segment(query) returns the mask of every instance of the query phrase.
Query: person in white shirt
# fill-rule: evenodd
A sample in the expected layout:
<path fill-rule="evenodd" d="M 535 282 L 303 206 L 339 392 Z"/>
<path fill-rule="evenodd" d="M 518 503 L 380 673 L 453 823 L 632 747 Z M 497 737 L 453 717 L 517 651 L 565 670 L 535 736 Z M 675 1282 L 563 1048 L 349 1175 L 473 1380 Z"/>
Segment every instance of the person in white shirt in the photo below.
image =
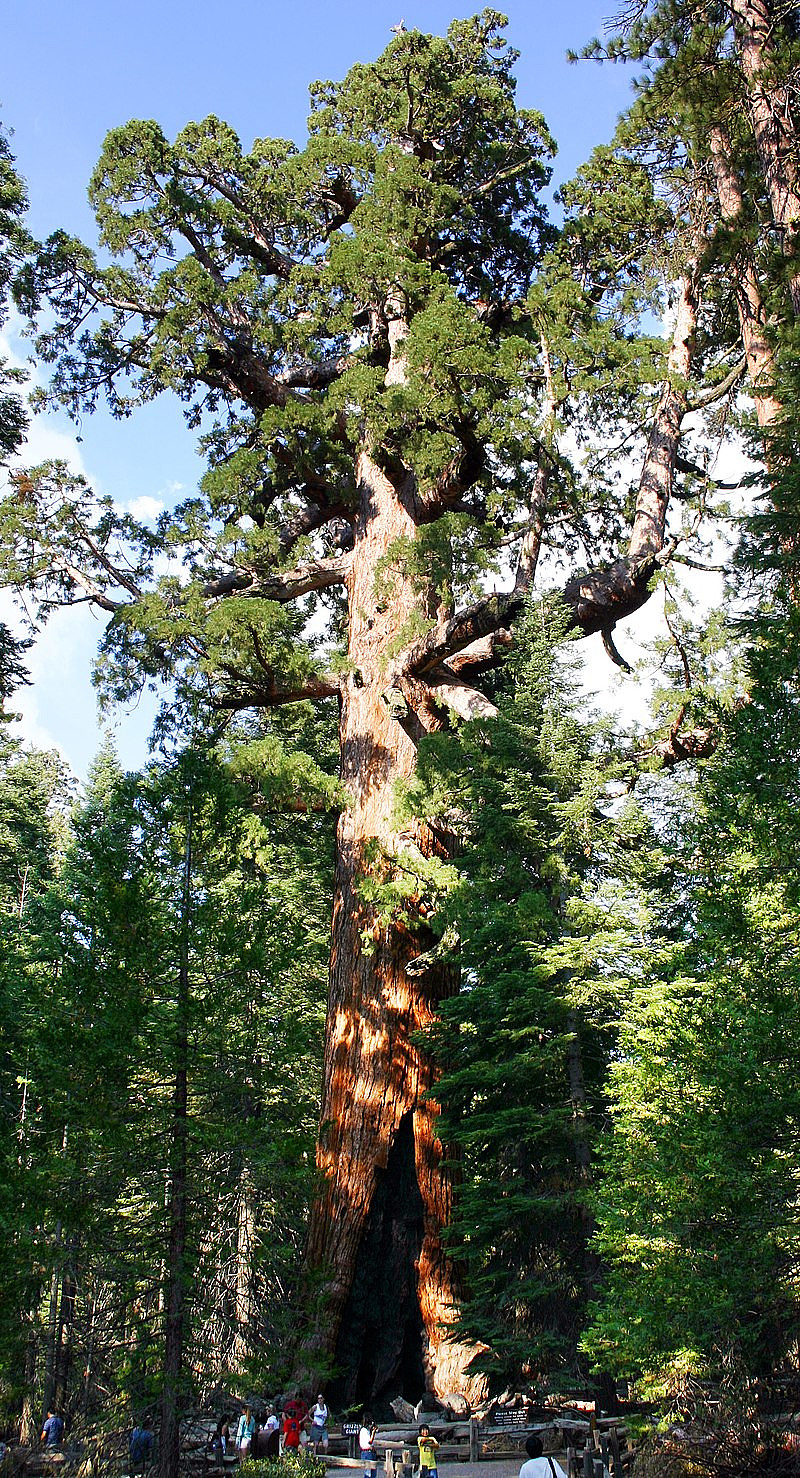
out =
<path fill-rule="evenodd" d="M 525 1446 L 528 1459 L 520 1468 L 519 1478 L 567 1478 L 562 1468 L 553 1458 L 543 1456 L 543 1446 L 541 1438 L 534 1434 L 527 1439 Z"/>
<path fill-rule="evenodd" d="M 374 1446 L 376 1427 L 370 1415 L 365 1413 L 359 1435 L 359 1446 L 362 1460 L 364 1464 L 364 1478 L 376 1478 L 377 1468 L 377 1460 Z"/>
<path fill-rule="evenodd" d="M 329 1412 L 323 1394 L 319 1393 L 317 1401 L 311 1412 L 311 1428 L 308 1441 L 314 1446 L 315 1456 L 321 1446 L 324 1452 L 328 1447 L 328 1429 Z"/>

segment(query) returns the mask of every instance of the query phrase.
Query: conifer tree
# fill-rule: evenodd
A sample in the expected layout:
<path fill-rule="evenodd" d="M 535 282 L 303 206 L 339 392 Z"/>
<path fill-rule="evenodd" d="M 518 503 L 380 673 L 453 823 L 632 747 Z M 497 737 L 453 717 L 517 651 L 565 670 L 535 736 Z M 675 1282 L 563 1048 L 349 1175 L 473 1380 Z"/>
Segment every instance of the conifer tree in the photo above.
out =
<path fill-rule="evenodd" d="M 32 243 L 23 226 L 23 217 L 27 207 L 25 186 L 18 173 L 5 131 L 0 127 L 0 329 L 7 321 L 10 282 Z M 11 455 L 16 452 L 23 440 L 28 418 L 20 387 L 26 377 L 21 371 L 9 367 L 5 359 L 0 359 L 0 464 L 4 464 Z"/>
<path fill-rule="evenodd" d="M 796 1186 L 800 1167 L 793 1128 L 798 1112 L 795 1060 L 797 1033 L 797 768 L 800 721 L 796 678 L 797 620 L 793 605 L 757 614 L 749 656 L 750 701 L 725 719 L 721 746 L 692 791 L 687 784 L 670 863 L 671 886 L 684 896 L 681 932 L 671 942 L 657 926 L 650 940 L 651 963 L 639 978 L 623 1023 L 620 1060 L 612 1072 L 613 1125 L 597 1200 L 598 1247 L 610 1270 L 585 1343 L 597 1361 L 623 1374 L 646 1372 L 669 1386 L 692 1374 L 718 1376 L 731 1356 L 746 1375 L 769 1376 L 793 1355 L 798 1315 Z"/>
<path fill-rule="evenodd" d="M 449 1339 L 461 1278 L 442 1241 L 451 1201 L 432 1098 L 433 1066 L 417 1039 L 458 980 L 429 957 L 429 922 L 405 884 L 440 846 L 428 822 L 397 825 L 395 790 L 413 774 L 421 735 L 496 709 L 480 681 L 506 653 L 546 547 L 571 563 L 563 594 L 576 629 L 603 633 L 610 652 L 615 621 L 641 607 L 672 548 L 667 522 L 692 367 L 699 253 L 683 254 L 681 313 L 671 349 L 638 332 L 645 302 L 655 302 L 667 265 L 649 254 L 644 290 L 635 281 L 643 241 L 663 211 L 646 175 L 616 213 L 593 272 L 591 230 L 575 222 L 560 242 L 539 200 L 553 146 L 541 116 L 516 106 L 513 62 L 499 14 L 489 9 L 438 38 L 404 30 L 376 63 L 314 87 L 307 147 L 262 139 L 246 154 L 231 130 L 214 118 L 187 127 L 171 144 L 156 123 L 137 121 L 110 133 L 90 189 L 110 267 L 80 243 L 57 234 L 19 280 L 19 300 L 33 311 L 46 295 L 56 317 L 38 345 L 55 367 L 51 395 L 74 411 L 90 409 L 105 392 L 118 415 L 169 389 L 202 429 L 210 466 L 200 495 L 165 517 L 154 536 L 95 500 L 85 484 L 57 466 L 20 475 L 2 509 L 5 578 L 37 594 L 41 609 L 86 598 L 110 615 L 103 655 L 106 689 L 119 696 L 160 675 L 207 696 L 218 710 L 272 709 L 309 700 L 320 707 L 325 735 L 338 705 L 341 782 L 325 1066 L 318 1151 L 321 1189 L 312 1213 L 307 1255 L 309 1289 L 324 1288 L 308 1359 L 324 1368 L 360 1317 L 359 1288 L 376 1241 L 393 1249 L 383 1320 L 395 1343 L 354 1373 L 364 1400 L 396 1387 L 457 1389 L 470 1352 Z M 571 419 L 578 438 L 641 436 L 642 468 L 636 487 L 594 469 L 585 489 L 559 448 L 558 426 Z M 314 774 L 315 756 L 305 748 L 283 773 Z M 186 582 L 162 573 L 164 556 L 184 562 Z M 406 1216 L 408 1196 L 425 1208 L 421 1223 Z M 674 213 L 681 241 L 687 211 Z"/>

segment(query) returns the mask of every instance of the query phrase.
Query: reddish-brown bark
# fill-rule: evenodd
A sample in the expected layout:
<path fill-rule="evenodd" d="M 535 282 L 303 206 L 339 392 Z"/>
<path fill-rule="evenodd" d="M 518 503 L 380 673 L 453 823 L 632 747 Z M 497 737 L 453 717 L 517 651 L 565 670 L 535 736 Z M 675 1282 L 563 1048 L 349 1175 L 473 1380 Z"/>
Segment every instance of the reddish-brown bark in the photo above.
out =
<path fill-rule="evenodd" d="M 782 251 L 790 262 L 789 287 L 795 316 L 800 315 L 800 174 L 791 91 L 776 70 L 775 31 L 778 20 L 772 0 L 729 0 L 738 42 L 742 70 L 747 86 L 753 131 L 767 188 L 774 223 L 781 236 Z"/>
<path fill-rule="evenodd" d="M 757 273 L 750 257 L 741 255 L 735 265 L 734 288 L 742 338 L 759 426 L 764 429 L 774 424 L 782 408 L 772 388 L 775 382 L 774 356 L 766 329 L 766 314 Z M 726 226 L 733 228 L 742 220 L 744 206 L 741 185 L 731 162 L 730 139 L 723 125 L 714 123 L 709 132 L 709 148 L 721 215 Z"/>
<path fill-rule="evenodd" d="M 358 464 L 359 505 L 348 584 L 350 616 L 349 673 L 342 685 L 340 729 L 343 779 L 350 799 L 339 820 L 325 1064 L 318 1162 L 324 1185 L 312 1213 L 308 1247 L 309 1268 L 323 1270 L 325 1298 L 316 1344 L 320 1355 L 332 1353 L 353 1312 L 347 1313 L 362 1247 L 370 1244 L 370 1218 L 402 1127 L 413 1132 L 413 1166 L 421 1207 L 415 1245 L 398 1246 L 397 1291 L 415 1276 L 415 1297 L 402 1316 L 408 1327 L 396 1329 L 395 1370 L 386 1346 L 372 1368 L 363 1368 L 354 1397 L 370 1400 L 389 1393 L 409 1338 L 419 1337 L 419 1367 L 433 1390 L 464 1388 L 463 1368 L 472 1352 L 451 1348 L 444 1337 L 457 1301 L 457 1275 L 442 1246 L 442 1229 L 448 1220 L 451 1186 L 441 1171 L 442 1149 L 437 1133 L 437 1110 L 426 1094 L 434 1079 L 430 1060 L 413 1037 L 428 1027 L 440 1001 L 456 984 L 451 971 L 434 965 L 417 973 L 407 969 L 429 943 L 413 879 L 416 857 L 434 849 L 428 829 L 398 830 L 394 815 L 396 782 L 411 775 L 417 760 L 412 728 L 431 728 L 439 721 L 419 688 L 411 722 L 401 723 L 385 700 L 387 668 L 398 633 L 418 612 L 420 596 L 407 575 L 391 567 L 392 544 L 417 532 L 411 508 L 411 483 L 398 487 L 364 454 Z M 366 891 L 405 876 L 409 897 L 403 905 L 385 909 Z M 389 1325 L 397 1313 L 386 1307 L 379 1314 Z M 385 588 L 376 592 L 376 570 Z M 412 1318 L 421 1316 L 421 1325 L 415 1333 Z"/>

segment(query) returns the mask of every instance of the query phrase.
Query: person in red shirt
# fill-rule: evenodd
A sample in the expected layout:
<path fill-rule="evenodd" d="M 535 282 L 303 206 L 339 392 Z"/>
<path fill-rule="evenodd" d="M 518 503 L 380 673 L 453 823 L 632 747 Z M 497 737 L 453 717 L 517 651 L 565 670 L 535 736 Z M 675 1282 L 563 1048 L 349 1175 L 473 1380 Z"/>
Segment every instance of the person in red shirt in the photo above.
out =
<path fill-rule="evenodd" d="M 301 1427 L 308 1414 L 308 1407 L 301 1395 L 298 1389 L 295 1389 L 289 1399 L 284 1406 L 284 1416 L 292 1416 L 296 1417 Z"/>
<path fill-rule="evenodd" d="M 298 1450 L 300 1443 L 301 1422 L 294 1413 L 290 1413 L 287 1407 L 284 1412 L 282 1428 L 283 1446 L 285 1450 L 294 1451 Z"/>

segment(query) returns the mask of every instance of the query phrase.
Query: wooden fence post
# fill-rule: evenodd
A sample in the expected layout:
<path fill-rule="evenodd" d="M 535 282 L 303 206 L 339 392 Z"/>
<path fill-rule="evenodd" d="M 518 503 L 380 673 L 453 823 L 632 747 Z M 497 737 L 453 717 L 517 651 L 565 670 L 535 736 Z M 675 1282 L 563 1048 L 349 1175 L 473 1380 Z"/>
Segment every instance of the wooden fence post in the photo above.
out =
<path fill-rule="evenodd" d="M 470 1415 L 469 1424 L 469 1459 L 470 1463 L 476 1463 L 479 1459 L 478 1423 L 474 1417 Z"/>
<path fill-rule="evenodd" d="M 583 1453 L 583 1472 L 584 1478 L 594 1478 L 594 1467 L 593 1452 L 588 1442 Z"/>

